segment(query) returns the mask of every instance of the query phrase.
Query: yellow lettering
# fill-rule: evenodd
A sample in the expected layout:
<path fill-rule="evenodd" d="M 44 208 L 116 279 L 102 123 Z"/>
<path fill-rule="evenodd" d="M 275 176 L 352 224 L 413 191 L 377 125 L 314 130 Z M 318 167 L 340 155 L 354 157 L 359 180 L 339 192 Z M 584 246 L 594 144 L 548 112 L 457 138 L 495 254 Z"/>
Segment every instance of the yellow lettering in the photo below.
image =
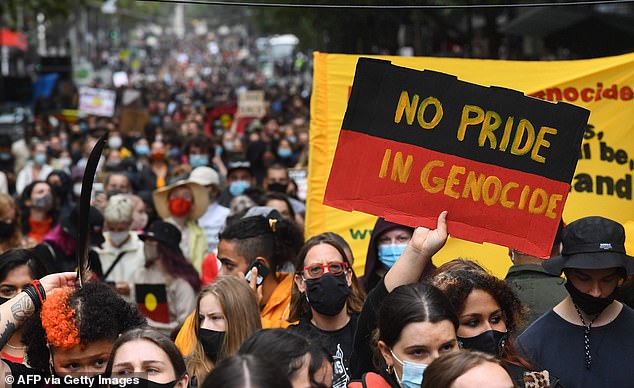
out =
<path fill-rule="evenodd" d="M 404 89 L 401 93 L 397 106 L 395 114 L 394 122 L 398 124 L 402 119 L 403 113 L 405 113 L 407 122 L 411 126 L 416 115 L 416 110 L 418 103 L 419 99 L 419 95 L 414 95 L 413 99 L 410 103 L 408 92 Z"/>
<path fill-rule="evenodd" d="M 381 166 L 379 174 L 379 178 L 385 178 L 387 175 L 387 170 L 389 163 L 389 162 L 391 155 L 391 149 L 386 149 L 384 155 Z"/>
<path fill-rule="evenodd" d="M 522 210 L 525 208 L 529 192 L 530 192 L 530 187 L 527 185 L 525 185 L 520 195 L 520 199 L 518 207 L 518 209 Z"/>
<path fill-rule="evenodd" d="M 465 168 L 460 166 L 453 165 L 450 170 L 445 187 L 444 194 L 448 196 L 453 198 L 458 199 L 460 195 L 456 192 L 452 190 L 454 185 L 459 184 L 460 180 L 456 179 L 456 176 L 465 174 Z"/>
<path fill-rule="evenodd" d="M 433 168 L 438 167 L 443 167 L 445 162 L 438 160 L 432 160 L 425 165 L 421 172 L 420 182 L 424 189 L 428 192 L 433 194 L 440 192 L 443 188 L 445 181 L 441 178 L 435 177 L 431 180 L 433 180 L 434 186 L 431 185 L 429 181 L 429 176 Z"/>
<path fill-rule="evenodd" d="M 401 183 L 406 183 L 408 179 L 413 161 L 413 157 L 410 155 L 408 155 L 405 163 L 403 163 L 403 156 L 402 152 L 396 152 L 392 168 L 391 178 L 394 182 L 398 179 Z"/>
<path fill-rule="evenodd" d="M 508 200 L 508 193 L 512 188 L 516 188 L 520 185 L 514 182 L 509 182 L 503 186 L 501 193 L 500 200 L 501 205 L 506 208 L 512 208 L 515 204 L 515 202 Z"/>
<path fill-rule="evenodd" d="M 474 203 L 480 200 L 481 193 L 483 184 L 485 179 L 485 174 L 481 174 L 476 178 L 475 171 L 470 171 L 467 177 L 464 188 L 462 194 L 462 198 L 467 198 L 470 192 Z"/>
<path fill-rule="evenodd" d="M 563 196 L 560 194 L 552 194 L 549 199 L 547 208 L 546 209 L 545 216 L 550 217 L 548 218 L 554 219 L 557 215 L 554 211 L 559 201 L 563 200 Z"/>
<path fill-rule="evenodd" d="M 532 214 L 541 214 L 545 211 L 548 204 L 548 195 L 544 189 L 540 188 L 536 188 L 533 192 L 530 199 L 528 211 Z"/>
<path fill-rule="evenodd" d="M 534 142 L 535 138 L 535 133 L 533 125 L 529 121 L 525 119 L 521 119 L 518 125 L 513 142 L 511 148 L 511 153 L 515 155 L 523 155 L 527 153 L 531 148 Z M 520 147 L 520 144 L 524 136 L 525 131 L 527 135 L 526 141 L 524 144 L 524 146 Z"/>
<path fill-rule="evenodd" d="M 509 143 L 513 125 L 514 121 L 514 119 L 512 116 L 508 117 L 506 122 L 503 134 L 503 136 L 500 142 L 500 146 L 499 150 L 504 152 L 507 148 Z"/>
<path fill-rule="evenodd" d="M 481 123 L 484 118 L 484 113 L 483 109 L 477 106 L 473 105 L 465 105 L 463 108 L 460 124 L 458 128 L 457 137 L 458 141 L 463 141 L 465 134 L 467 126 L 471 125 L 475 125 Z M 471 113 L 475 113 L 475 116 L 472 116 Z"/>
<path fill-rule="evenodd" d="M 418 111 L 418 117 L 417 115 L 419 125 L 424 129 L 432 129 L 436 127 L 442 118 L 443 114 L 443 110 L 442 105 L 438 99 L 430 96 L 425 99 L 421 104 Z M 435 113 L 433 118 L 430 122 L 426 122 L 424 118 L 424 114 L 426 109 L 430 105 L 435 105 Z"/>
<path fill-rule="evenodd" d="M 491 111 L 487 111 L 484 118 L 482 128 L 479 137 L 479 146 L 483 147 L 488 138 L 490 145 L 490 149 L 495 149 L 497 145 L 497 140 L 493 132 L 501 125 L 501 119 L 498 113 Z"/>
<path fill-rule="evenodd" d="M 499 178 L 495 176 L 488 176 L 485 180 L 482 189 L 482 195 L 484 203 L 488 206 L 494 205 L 497 201 L 499 197 L 501 189 L 501 182 Z M 491 186 L 493 186 L 493 192 L 491 195 L 490 190 Z"/>
<path fill-rule="evenodd" d="M 531 159 L 537 162 L 541 163 L 545 163 L 545 158 L 539 154 L 540 147 L 549 148 L 551 144 L 548 140 L 545 139 L 545 135 L 548 134 L 556 135 L 558 132 L 558 130 L 550 127 L 542 126 L 539 131 L 536 141 L 531 153 Z"/>

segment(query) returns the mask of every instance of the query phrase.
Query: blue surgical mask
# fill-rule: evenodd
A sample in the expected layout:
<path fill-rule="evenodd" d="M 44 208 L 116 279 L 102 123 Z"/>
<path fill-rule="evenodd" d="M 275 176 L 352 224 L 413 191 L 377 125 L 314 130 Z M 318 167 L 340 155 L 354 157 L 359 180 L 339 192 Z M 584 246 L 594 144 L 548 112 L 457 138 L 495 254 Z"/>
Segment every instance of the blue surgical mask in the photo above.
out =
<path fill-rule="evenodd" d="M 279 157 L 282 158 L 288 158 L 292 156 L 292 151 L 289 149 L 279 149 L 277 152 Z"/>
<path fill-rule="evenodd" d="M 398 375 L 395 373 L 397 379 L 400 384 L 402 388 L 418 388 L 422 385 L 424 373 L 429 364 L 422 364 L 410 362 L 406 360 L 402 361 L 395 355 L 390 348 L 390 353 L 396 361 L 402 365 L 402 377 L 399 379 Z"/>
<path fill-rule="evenodd" d="M 194 154 L 190 154 L 189 157 L 189 164 L 194 168 L 208 165 L 208 156 L 206 155 Z"/>
<path fill-rule="evenodd" d="M 47 158 L 46 154 L 35 154 L 35 156 L 33 156 L 33 161 L 37 164 L 41 165 L 46 164 L 46 160 Z"/>
<path fill-rule="evenodd" d="M 250 183 L 246 181 L 239 180 L 231 183 L 229 187 L 229 191 L 234 197 L 237 196 L 242 195 L 246 189 L 250 186 Z"/>
<path fill-rule="evenodd" d="M 396 261 L 401 255 L 407 246 L 406 242 L 399 244 L 383 244 L 378 246 L 378 256 L 379 260 L 386 268 L 390 269 Z"/>
<path fill-rule="evenodd" d="M 139 144 L 141 145 L 136 145 L 134 148 L 136 154 L 140 156 L 147 156 L 150 154 L 150 150 L 149 146 L 144 144 Z"/>

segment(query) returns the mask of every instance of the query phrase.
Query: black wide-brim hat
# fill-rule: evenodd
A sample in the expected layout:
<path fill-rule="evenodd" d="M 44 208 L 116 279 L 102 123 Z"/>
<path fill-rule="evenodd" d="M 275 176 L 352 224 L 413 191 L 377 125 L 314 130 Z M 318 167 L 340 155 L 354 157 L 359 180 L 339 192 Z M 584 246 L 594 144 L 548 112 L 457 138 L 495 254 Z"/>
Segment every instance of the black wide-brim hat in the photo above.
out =
<path fill-rule="evenodd" d="M 623 268 L 628 276 L 634 274 L 634 257 L 627 255 L 625 248 L 625 232 L 623 226 L 617 222 L 601 217 L 594 216 L 583 218 L 573 222 L 564 228 L 562 239 L 563 250 L 561 255 L 542 262 L 542 266 L 548 273 L 559 276 L 564 269 L 570 268 L 595 270 L 596 269 Z"/>
<path fill-rule="evenodd" d="M 138 236 L 143 242 L 149 239 L 158 241 L 175 250 L 180 252 L 181 232 L 177 227 L 170 223 L 161 220 L 157 220 L 151 224 L 144 234 Z"/>

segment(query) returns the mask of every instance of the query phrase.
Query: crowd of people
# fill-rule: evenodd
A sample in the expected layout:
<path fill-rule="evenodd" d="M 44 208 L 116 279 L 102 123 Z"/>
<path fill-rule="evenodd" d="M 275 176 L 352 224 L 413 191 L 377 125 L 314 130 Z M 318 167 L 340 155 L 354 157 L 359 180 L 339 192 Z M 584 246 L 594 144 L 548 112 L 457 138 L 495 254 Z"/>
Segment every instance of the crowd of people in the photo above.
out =
<path fill-rule="evenodd" d="M 139 86 L 150 119 L 141 134 L 121 131 L 119 117 L 108 119 L 90 116 L 75 123 L 37 119 L 31 142 L 0 140 L 0 253 L 0 368 L 11 386 L 304 387 L 494 387 L 629 387 L 634 379 L 634 372 L 626 366 L 634 350 L 629 344 L 634 313 L 627 303 L 628 277 L 634 274 L 634 259 L 625 253 L 625 231 L 619 223 L 602 217 L 585 217 L 560 228 L 548 262 L 512 249 L 508 251 L 513 264 L 506 279 L 498 279 L 465 255 L 436 268 L 431 260 L 447 241 L 447 212 L 440 213 L 436 229 L 414 228 L 378 219 L 369 244 L 363 277 L 353 272 L 354 254 L 343 237 L 328 230 L 307 239 L 303 232 L 305 205 L 288 169 L 307 166 L 309 106 L 301 87 L 269 85 L 252 69 L 223 55 L 221 71 L 196 80 L 179 78 L 182 63 L 169 61 L 164 70 L 171 76 Z M 247 121 L 226 116 L 235 110 L 235 88 L 230 79 L 249 79 L 248 87 L 265 88 L 270 105 L 267 116 Z M 80 231 L 78 204 L 88 155 L 104 132 L 108 139 L 86 216 L 89 230 Z M 91 278 L 83 284 L 76 283 L 76 249 L 80 232 L 88 233 Z"/>

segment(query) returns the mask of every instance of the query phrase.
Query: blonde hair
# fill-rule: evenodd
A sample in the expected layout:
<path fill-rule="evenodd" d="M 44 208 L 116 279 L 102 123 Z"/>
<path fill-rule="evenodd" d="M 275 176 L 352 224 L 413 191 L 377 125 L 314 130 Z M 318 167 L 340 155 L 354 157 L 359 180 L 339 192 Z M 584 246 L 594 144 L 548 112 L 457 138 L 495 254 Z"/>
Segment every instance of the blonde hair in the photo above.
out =
<path fill-rule="evenodd" d="M 104 210 L 104 220 L 108 223 L 131 222 L 133 219 L 133 215 L 135 203 L 129 195 L 125 194 L 118 194 L 110 197 Z"/>
<path fill-rule="evenodd" d="M 193 352 L 187 363 L 187 370 L 190 376 L 196 376 L 199 381 L 203 381 L 213 368 L 213 363 L 206 356 L 198 335 L 200 327 L 200 302 L 205 296 L 214 295 L 218 300 L 225 318 L 226 328 L 224 341 L 218 355 L 217 362 L 237 354 L 242 342 L 254 332 L 261 327 L 261 320 L 255 295 L 245 280 L 234 276 L 219 276 L 214 282 L 203 288 L 198 296 L 194 318 L 194 322 L 190 334 L 197 341 Z"/>
<path fill-rule="evenodd" d="M 0 220 L 4 220 L 12 208 L 15 212 L 15 216 L 12 221 L 14 224 L 14 230 L 12 236 L 0 244 L 0 253 L 1 253 L 12 248 L 18 248 L 22 247 L 22 243 L 23 237 L 21 227 L 21 221 L 19 209 L 14 199 L 9 194 L 0 193 Z"/>

